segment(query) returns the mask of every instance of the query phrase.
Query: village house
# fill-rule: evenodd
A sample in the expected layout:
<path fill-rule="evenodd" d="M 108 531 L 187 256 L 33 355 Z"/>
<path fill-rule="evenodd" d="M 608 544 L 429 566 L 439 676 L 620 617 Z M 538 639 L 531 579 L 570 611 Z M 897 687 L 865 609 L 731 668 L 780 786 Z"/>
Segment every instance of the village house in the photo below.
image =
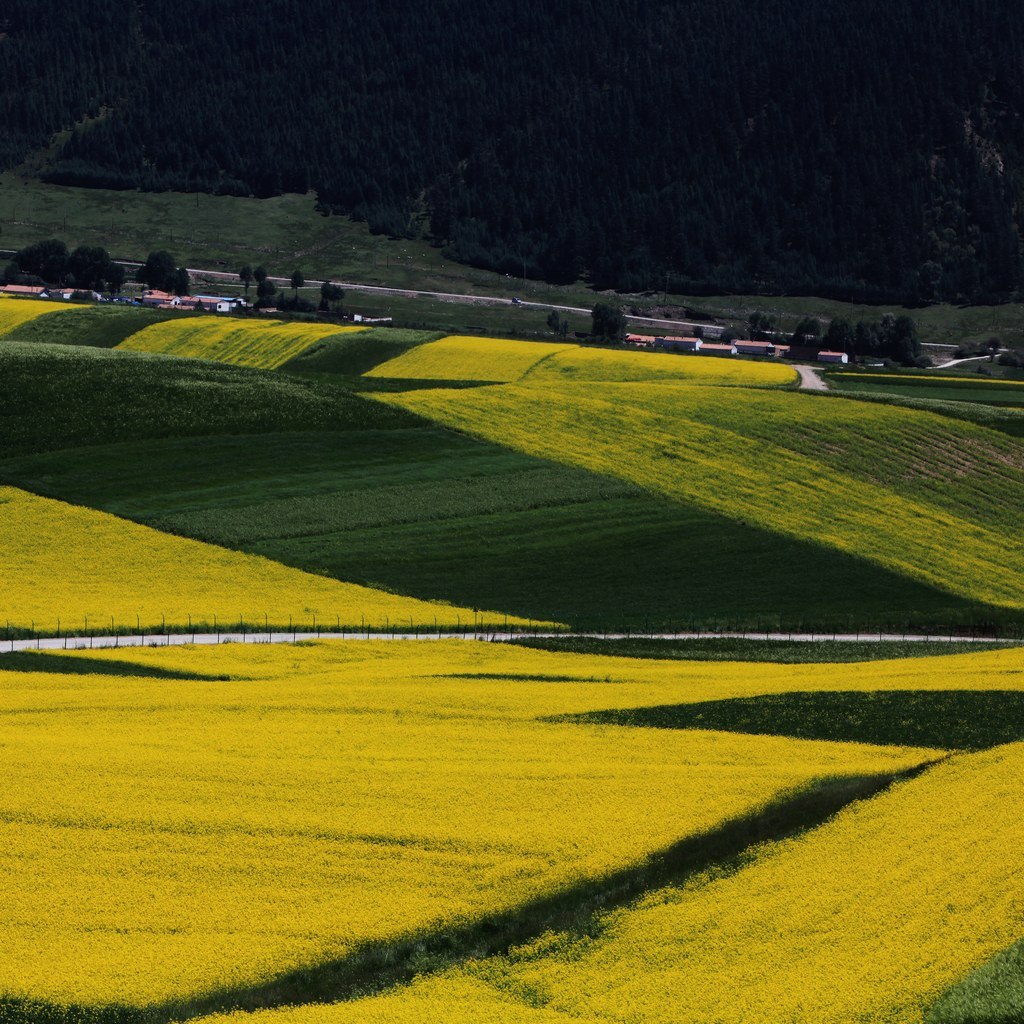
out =
<path fill-rule="evenodd" d="M 737 354 L 746 355 L 755 355 L 773 357 L 782 357 L 790 350 L 788 346 L 768 341 L 736 340 L 735 345 Z"/>
<path fill-rule="evenodd" d="M 179 297 L 161 290 L 155 289 L 150 289 L 143 292 L 141 299 L 142 305 L 155 308 L 177 307 L 180 302 Z"/>
<path fill-rule="evenodd" d="M 737 354 L 737 347 L 735 343 L 731 344 L 721 343 L 703 343 L 700 350 L 702 355 L 723 356 L 732 356 Z"/>
<path fill-rule="evenodd" d="M 700 352 L 704 343 L 701 338 L 693 337 L 667 336 L 655 338 L 654 344 L 658 348 L 670 351 L 696 353 Z"/>

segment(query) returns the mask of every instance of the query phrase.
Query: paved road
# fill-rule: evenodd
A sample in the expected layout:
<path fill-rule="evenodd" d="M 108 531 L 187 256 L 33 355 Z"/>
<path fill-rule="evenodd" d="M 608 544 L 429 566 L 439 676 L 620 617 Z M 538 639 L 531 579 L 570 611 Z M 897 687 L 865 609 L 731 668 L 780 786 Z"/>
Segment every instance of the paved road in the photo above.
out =
<path fill-rule="evenodd" d="M 943 369 L 952 367 L 969 362 L 980 362 L 988 358 L 987 354 L 986 356 L 975 356 L 960 358 L 955 358 L 942 363 L 935 366 L 936 369 Z M 1005 349 L 1001 349 L 996 352 L 997 357 L 1002 352 L 1009 351 Z"/>
<path fill-rule="evenodd" d="M 588 316 L 592 313 L 589 308 L 543 303 L 523 300 L 517 303 L 510 298 L 390 287 L 356 282 L 332 281 L 346 291 L 409 298 L 427 298 L 459 304 L 501 306 L 563 312 Z M 627 315 L 627 320 L 638 324 L 661 327 L 682 331 L 691 331 L 697 327 L 702 327 L 707 337 L 717 337 L 724 327 L 710 324 Z M 234 273 L 203 268 L 186 268 L 191 276 L 238 284 L 238 275 Z M 290 289 L 290 278 L 270 275 L 267 279 Z M 136 260 L 118 259 L 118 263 L 126 267 L 136 269 L 143 264 Z M 317 279 L 309 279 L 304 283 L 308 287 L 319 287 L 325 282 Z"/>
<path fill-rule="evenodd" d="M 309 632 L 252 633 L 228 632 L 217 633 L 149 634 L 59 637 L 0 641 L 0 654 L 30 650 L 53 651 L 92 649 L 155 647 L 197 645 L 291 643 L 324 640 L 367 641 L 433 641 L 450 639 L 488 642 L 521 639 L 528 634 L 499 631 L 481 631 L 451 634 L 431 632 L 386 634 Z M 836 641 L 841 642 L 887 642 L 998 643 L 1022 645 L 1021 639 L 966 636 L 951 634 L 941 636 L 920 634 L 877 633 L 700 632 L 658 633 L 593 633 L 535 632 L 527 636 L 544 638 L 567 637 L 615 640 L 636 639 L 688 640 L 693 639 L 738 639 L 777 642 L 787 641 L 802 642 Z"/>
<path fill-rule="evenodd" d="M 820 391 L 828 391 L 828 385 L 816 369 L 808 365 L 796 365 L 795 368 L 798 372 L 800 377 L 800 388 L 805 390 Z"/>

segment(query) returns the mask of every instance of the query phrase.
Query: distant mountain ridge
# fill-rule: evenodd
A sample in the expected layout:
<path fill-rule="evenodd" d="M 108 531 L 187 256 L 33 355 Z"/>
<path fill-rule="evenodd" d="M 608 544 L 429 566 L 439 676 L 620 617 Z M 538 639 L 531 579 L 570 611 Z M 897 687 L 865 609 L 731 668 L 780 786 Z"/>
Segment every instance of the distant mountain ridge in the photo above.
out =
<path fill-rule="evenodd" d="M 350 215 L 392 235 L 427 232 L 455 259 L 505 272 L 567 282 L 585 274 L 599 287 L 687 292 L 784 291 L 872 301 L 993 301 L 1016 293 L 1022 286 L 1021 221 L 1024 193 L 1024 6 L 1009 0 L 771 0 L 755 5 L 736 0 L 571 0 L 509 4 L 486 0 L 274 0 L 56 0 L 42 17 L 34 0 L 7 0 L 0 13 L 0 167 L 14 167 L 65 131 L 41 172 L 45 179 L 67 184 L 262 195 L 315 189 L 324 211 Z"/>

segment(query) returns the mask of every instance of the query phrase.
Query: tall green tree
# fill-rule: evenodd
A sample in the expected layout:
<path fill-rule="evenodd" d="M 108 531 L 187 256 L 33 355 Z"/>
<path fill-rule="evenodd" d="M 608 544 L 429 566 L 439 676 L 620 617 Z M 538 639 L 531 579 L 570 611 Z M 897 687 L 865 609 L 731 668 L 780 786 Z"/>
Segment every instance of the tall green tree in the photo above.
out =
<path fill-rule="evenodd" d="M 149 254 L 146 261 L 137 272 L 137 280 L 150 288 L 170 292 L 176 291 L 178 282 L 178 269 L 175 258 L 166 250 L 157 250 Z"/>
<path fill-rule="evenodd" d="M 593 306 L 592 313 L 592 333 L 595 337 L 607 340 L 621 340 L 625 333 L 626 325 L 626 317 L 620 307 L 607 301 L 600 301 Z"/>

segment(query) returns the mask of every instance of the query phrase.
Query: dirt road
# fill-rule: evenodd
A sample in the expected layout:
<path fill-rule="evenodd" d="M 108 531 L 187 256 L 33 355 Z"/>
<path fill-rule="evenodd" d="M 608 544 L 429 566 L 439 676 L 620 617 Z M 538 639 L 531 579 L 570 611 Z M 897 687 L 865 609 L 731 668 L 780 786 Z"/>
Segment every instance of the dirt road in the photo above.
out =
<path fill-rule="evenodd" d="M 800 377 L 800 389 L 815 391 L 827 391 L 829 387 L 820 375 L 817 369 L 808 365 L 796 365 L 795 368 L 798 372 Z"/>

